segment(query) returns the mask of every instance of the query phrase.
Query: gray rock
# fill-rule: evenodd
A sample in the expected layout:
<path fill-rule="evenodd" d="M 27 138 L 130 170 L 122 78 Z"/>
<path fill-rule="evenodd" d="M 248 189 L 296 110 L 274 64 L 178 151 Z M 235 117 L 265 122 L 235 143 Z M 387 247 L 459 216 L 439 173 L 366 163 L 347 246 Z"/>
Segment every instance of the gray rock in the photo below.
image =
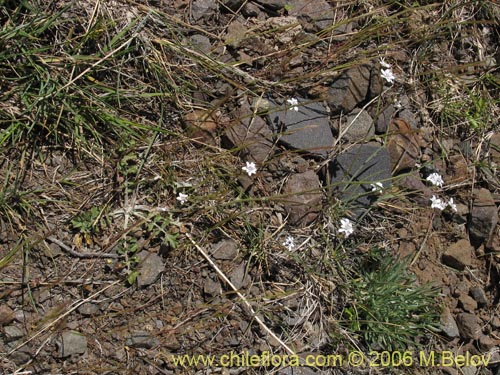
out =
<path fill-rule="evenodd" d="M 384 83 L 380 73 L 380 68 L 381 70 L 380 64 L 377 62 L 371 66 L 370 71 L 370 83 L 368 93 L 368 97 L 366 98 L 370 99 L 375 97 L 381 94 L 384 86 Z"/>
<path fill-rule="evenodd" d="M 221 294 L 222 293 L 222 289 L 220 284 L 218 280 L 214 281 L 210 278 L 206 278 L 204 281 L 203 290 L 206 295 L 212 296 L 216 296 Z"/>
<path fill-rule="evenodd" d="M 385 134 L 387 131 L 388 127 L 395 115 L 396 111 L 393 105 L 391 104 L 385 108 L 378 114 L 375 125 L 375 129 L 377 134 Z"/>
<path fill-rule="evenodd" d="M 72 355 L 85 353 L 87 349 L 87 340 L 85 336 L 79 332 L 75 331 L 66 331 L 62 333 L 62 334 L 58 343 L 59 348 L 58 353 L 59 357 L 62 358 L 68 357 Z"/>
<path fill-rule="evenodd" d="M 257 4 L 251 2 L 247 2 L 243 7 L 241 11 L 242 15 L 245 17 L 252 17 L 257 18 L 262 15 L 263 16 L 265 16 L 263 12 L 262 12 Z"/>
<path fill-rule="evenodd" d="M 442 262 L 446 265 L 450 267 L 454 268 L 458 270 L 462 270 L 466 267 L 472 265 L 472 256 L 474 249 L 467 240 L 462 239 L 457 242 L 449 247 L 442 256 Z"/>
<path fill-rule="evenodd" d="M 157 338 L 153 336 L 149 332 L 145 331 L 134 331 L 126 341 L 126 345 L 136 348 L 150 349 L 159 345 L 159 342 Z"/>
<path fill-rule="evenodd" d="M 275 110 L 271 109 L 268 115 L 273 131 L 277 134 L 280 142 L 293 149 L 307 152 L 325 157 L 331 149 L 334 142 L 333 134 L 330 128 L 328 113 L 322 104 L 313 102 L 309 104 L 306 100 L 298 98 L 298 104 L 294 107 L 283 109 L 275 104 Z M 286 101 L 283 106 L 291 106 Z"/>
<path fill-rule="evenodd" d="M 250 277 L 246 272 L 247 267 L 245 262 L 241 262 L 229 275 L 229 278 L 231 282 L 236 288 L 236 289 L 240 289 L 245 288 L 249 286 L 251 282 L 251 278 Z"/>
<path fill-rule="evenodd" d="M 417 118 L 413 112 L 408 109 L 405 109 L 400 112 L 399 111 L 398 117 L 402 118 L 403 119 L 413 128 L 419 128 L 419 122 Z"/>
<path fill-rule="evenodd" d="M 488 304 L 488 300 L 485 292 L 483 288 L 478 286 L 477 286 L 470 288 L 470 294 L 472 298 L 476 301 L 479 307 L 483 307 L 487 305 Z"/>
<path fill-rule="evenodd" d="M 210 52 L 211 48 L 211 46 L 210 39 L 204 35 L 200 34 L 195 34 L 190 37 L 191 44 L 193 45 L 194 49 L 198 50 L 204 53 L 206 53 Z"/>
<path fill-rule="evenodd" d="M 320 189 L 321 184 L 317 175 L 312 170 L 308 170 L 303 173 L 298 173 L 291 176 L 287 181 L 283 189 L 283 197 L 281 201 L 288 215 L 288 219 L 291 225 L 306 226 L 316 219 L 322 207 L 321 203 L 323 195 Z"/>
<path fill-rule="evenodd" d="M 454 338 L 459 337 L 460 333 L 456 322 L 454 318 L 449 309 L 449 308 L 445 307 L 442 312 L 441 314 L 440 321 L 440 328 L 443 333 L 449 338 Z"/>
<path fill-rule="evenodd" d="M 467 313 L 460 313 L 457 317 L 457 323 L 459 330 L 461 338 L 466 339 L 478 339 L 481 334 L 481 322 L 480 318 L 473 314 Z"/>
<path fill-rule="evenodd" d="M 371 68 L 367 65 L 361 65 L 347 70 L 336 80 L 332 84 L 329 88 L 327 102 L 333 114 L 346 113 L 351 111 L 360 103 L 367 99 L 370 82 Z"/>
<path fill-rule="evenodd" d="M 275 12 L 279 10 L 284 8 L 287 4 L 289 0 L 256 0 L 255 2 L 259 4 L 266 9 L 269 9 Z"/>
<path fill-rule="evenodd" d="M 276 11 L 284 8 L 288 2 L 287 0 L 256 0 L 256 2 L 260 4 L 266 8 Z"/>
<path fill-rule="evenodd" d="M 137 282 L 139 287 L 145 287 L 150 285 L 154 283 L 158 278 L 160 274 L 164 271 L 165 267 L 164 262 L 162 258 L 156 254 L 147 251 L 143 251 L 137 255 L 141 258 L 141 262 L 138 268 L 139 273 L 137 278 Z"/>
<path fill-rule="evenodd" d="M 343 134 L 343 138 L 351 142 L 361 141 L 365 141 L 374 136 L 375 132 L 374 124 L 373 120 L 368 113 L 364 110 L 356 108 L 343 118 L 341 129 L 339 129 L 339 133 Z"/>
<path fill-rule="evenodd" d="M 213 14 L 217 8 L 217 2 L 214 0 L 193 0 L 191 7 L 191 16 L 194 21 L 198 21 L 203 18 L 209 16 Z"/>
<path fill-rule="evenodd" d="M 406 174 L 397 180 L 397 184 L 403 189 L 407 191 L 410 195 L 411 199 L 420 205 L 424 207 L 428 207 L 430 203 L 430 198 L 432 197 L 433 193 L 431 189 L 423 183 L 418 172 L 410 172 L 412 173 Z"/>
<path fill-rule="evenodd" d="M 385 189 L 391 185 L 391 169 L 389 156 L 387 150 L 383 147 L 367 144 L 353 146 L 336 157 L 330 164 L 331 187 L 339 192 L 338 198 L 345 202 L 355 215 L 359 216 L 364 209 L 368 207 L 379 197 L 378 193 L 372 191 L 373 187 L 371 185 L 380 181 Z"/>
<path fill-rule="evenodd" d="M 214 244 L 211 249 L 211 253 L 214 258 L 220 260 L 232 260 L 236 258 L 238 254 L 238 243 L 232 239 L 224 239 Z"/>
<path fill-rule="evenodd" d="M 224 9 L 225 6 L 233 11 L 238 11 L 246 1 L 244 0 L 221 0 L 221 4 L 222 8 L 220 9 Z"/>
<path fill-rule="evenodd" d="M 489 190 L 482 188 L 473 190 L 473 203 L 470 215 L 468 228 L 471 241 L 475 246 L 479 246 L 482 242 L 487 242 L 492 234 L 495 227 L 498 221 L 498 210 L 495 204 L 495 202 Z"/>
<path fill-rule="evenodd" d="M 24 364 L 33 359 L 33 355 L 25 348 L 20 348 L 20 349 L 13 352 L 9 357 L 15 364 L 19 366 Z"/>
<path fill-rule="evenodd" d="M 294 16 L 311 24 L 311 31 L 321 30 L 330 27 L 333 23 L 334 17 L 334 13 L 332 8 L 328 2 L 324 0 L 307 1 L 299 0 L 287 0 L 286 4 L 289 16 Z M 309 27 L 305 27 L 307 31 Z"/>
<path fill-rule="evenodd" d="M 262 164 L 272 154 L 273 150 L 272 132 L 264 120 L 259 116 L 254 116 L 254 113 L 246 99 L 241 101 L 241 106 L 236 112 L 236 118 L 227 129 L 223 138 L 223 146 L 227 148 L 234 148 L 240 151 L 240 156 L 245 160 L 252 161 L 258 164 Z"/>
<path fill-rule="evenodd" d="M 82 305 L 76 310 L 79 312 L 79 313 L 85 316 L 90 316 L 94 315 L 99 311 L 99 307 L 96 304 L 92 303 L 86 303 Z"/>
<path fill-rule="evenodd" d="M 5 342 L 11 342 L 16 340 L 24 336 L 24 335 L 21 329 L 15 326 L 5 326 L 3 329 L 3 333 L 5 338 Z"/>

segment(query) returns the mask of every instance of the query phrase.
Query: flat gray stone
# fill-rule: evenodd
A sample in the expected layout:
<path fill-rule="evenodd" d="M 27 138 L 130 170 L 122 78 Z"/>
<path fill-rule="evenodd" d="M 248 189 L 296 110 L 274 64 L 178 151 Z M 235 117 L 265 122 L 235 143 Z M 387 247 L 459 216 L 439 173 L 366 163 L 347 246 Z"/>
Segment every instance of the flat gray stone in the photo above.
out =
<path fill-rule="evenodd" d="M 126 341 L 126 345 L 136 348 L 150 349 L 157 346 L 159 343 L 158 339 L 146 331 L 134 331 Z"/>
<path fill-rule="evenodd" d="M 59 343 L 59 349 L 58 353 L 60 358 L 63 358 L 78 354 L 84 354 L 87 349 L 87 340 L 85 336 L 79 332 L 73 331 L 66 331 L 62 333 L 61 338 Z"/>
<path fill-rule="evenodd" d="M 82 304 L 77 310 L 79 313 L 85 316 L 92 316 L 96 314 L 99 310 L 99 308 L 96 304 L 92 303 L 89 302 L 89 303 Z"/>
<path fill-rule="evenodd" d="M 199 34 L 195 34 L 190 37 L 190 39 L 191 43 L 194 48 L 204 53 L 206 53 L 210 52 L 211 48 L 211 46 L 210 39 L 204 35 Z"/>
<path fill-rule="evenodd" d="M 14 341 L 24 336 L 24 335 L 21 329 L 15 326 L 5 326 L 3 329 L 3 333 L 5 337 L 5 342 L 9 342 Z"/>
<path fill-rule="evenodd" d="M 479 286 L 474 287 L 470 289 L 470 294 L 472 298 L 476 301 L 479 307 L 483 307 L 487 305 L 488 304 L 488 300 L 485 292 L 483 288 Z"/>
<path fill-rule="evenodd" d="M 342 73 L 340 77 L 335 80 L 329 88 L 327 102 L 333 114 L 347 113 L 351 111 L 360 103 L 365 101 L 369 93 L 371 70 L 370 66 L 365 64 L 351 68 Z"/>
<path fill-rule="evenodd" d="M 218 6 L 216 0 L 194 0 L 191 5 L 191 15 L 194 21 L 198 21 L 203 18 L 207 17 L 207 18 L 211 15 L 216 11 Z"/>
<path fill-rule="evenodd" d="M 361 141 L 365 141 L 374 136 L 375 132 L 374 122 L 370 115 L 363 109 L 356 108 L 343 118 L 342 124 L 339 130 L 340 133 L 343 133 L 343 138 L 351 142 Z"/>
<path fill-rule="evenodd" d="M 477 339 L 481 336 L 482 332 L 481 327 L 482 323 L 480 318 L 473 314 L 467 313 L 460 313 L 457 317 L 457 323 L 459 330 L 461 338 L 466 339 Z"/>
<path fill-rule="evenodd" d="M 489 190 L 484 188 L 479 189 L 475 189 L 473 193 L 474 198 L 468 228 L 471 241 L 474 245 L 479 245 L 483 242 L 487 242 L 491 236 L 498 221 L 498 210 L 494 200 Z"/>
<path fill-rule="evenodd" d="M 268 8 L 276 11 L 277 10 L 284 8 L 287 4 L 288 1 L 286 0 L 256 0 L 256 2 L 260 4 L 266 8 Z"/>
<path fill-rule="evenodd" d="M 207 277 L 204 281 L 203 289 L 205 294 L 209 295 L 210 296 L 216 296 L 221 294 L 222 293 L 222 289 L 220 284 L 218 280 L 215 281 Z"/>
<path fill-rule="evenodd" d="M 375 125 L 375 129 L 377 134 L 385 134 L 387 131 L 389 125 L 396 113 L 396 110 L 392 104 L 390 104 L 380 112 L 377 116 L 376 122 Z"/>
<path fill-rule="evenodd" d="M 278 136 L 279 141 L 289 148 L 325 157 L 331 149 L 334 142 L 334 138 L 329 123 L 329 116 L 325 107 L 320 103 L 308 102 L 304 99 L 297 98 L 298 103 L 295 107 L 291 107 L 289 103 L 286 102 L 281 106 L 274 103 L 275 108 L 270 110 L 268 116 L 273 130 Z"/>
<path fill-rule="evenodd" d="M 372 192 L 373 187 L 370 185 L 378 182 L 382 183 L 384 189 L 391 185 L 391 168 L 389 155 L 386 149 L 382 147 L 374 145 L 367 144 L 365 145 L 356 145 L 343 152 L 330 162 L 331 188 L 338 192 L 337 198 L 345 202 L 348 207 L 357 217 L 381 195 L 376 192 Z"/>
<path fill-rule="evenodd" d="M 139 273 L 137 277 L 137 282 L 139 287 L 143 287 L 148 286 L 154 283 L 158 278 L 160 274 L 164 271 L 165 267 L 164 262 L 162 258 L 156 254 L 147 252 L 148 251 L 143 251 L 137 255 L 142 260 L 138 269 Z"/>
<path fill-rule="evenodd" d="M 273 151 L 272 132 L 266 122 L 259 116 L 254 116 L 254 112 L 246 98 L 241 101 L 241 106 L 235 112 L 235 118 L 231 125 L 227 128 L 222 140 L 223 146 L 229 149 L 233 148 L 239 151 L 240 155 L 243 160 L 253 161 L 260 165 L 266 161 Z"/>
<path fill-rule="evenodd" d="M 300 0 L 286 0 L 286 6 L 288 11 L 288 15 L 295 16 L 300 19 L 310 22 L 313 30 L 321 30 L 330 27 L 333 23 L 335 15 L 333 10 L 329 3 L 325 0 L 306 1 Z"/>
<path fill-rule="evenodd" d="M 319 178 L 313 170 L 307 170 L 307 171 L 290 176 L 283 188 L 283 205 L 288 215 L 288 219 L 291 225 L 296 225 L 300 227 L 306 226 L 316 219 L 322 207 L 321 203 L 323 195 L 320 189 L 321 184 Z"/>
<path fill-rule="evenodd" d="M 440 328 L 443 333 L 449 338 L 454 338 L 459 337 L 460 333 L 459 332 L 458 326 L 454 318 L 449 309 L 449 308 L 445 307 L 442 312 L 441 314 L 440 321 Z"/>
<path fill-rule="evenodd" d="M 214 258 L 220 260 L 232 260 L 236 258 L 238 254 L 238 243 L 232 239 L 224 239 L 212 245 L 211 252 Z"/>
<path fill-rule="evenodd" d="M 250 285 L 251 281 L 251 280 L 250 276 L 246 273 L 247 269 L 247 265 L 245 261 L 236 266 L 233 270 L 229 275 L 229 279 L 233 285 L 237 289 L 241 289 L 246 288 Z"/>

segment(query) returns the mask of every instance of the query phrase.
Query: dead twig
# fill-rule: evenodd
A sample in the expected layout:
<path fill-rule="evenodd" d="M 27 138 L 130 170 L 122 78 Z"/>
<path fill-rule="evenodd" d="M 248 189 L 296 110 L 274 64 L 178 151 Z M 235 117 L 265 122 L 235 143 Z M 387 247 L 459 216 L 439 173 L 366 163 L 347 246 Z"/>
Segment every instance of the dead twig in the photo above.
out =
<path fill-rule="evenodd" d="M 76 251 L 72 248 L 65 244 L 61 241 L 57 239 L 52 236 L 50 236 L 46 238 L 46 239 L 62 248 L 63 250 L 67 252 L 73 256 L 80 258 L 106 258 L 115 259 L 119 258 L 119 255 L 117 254 L 100 253 L 80 252 Z"/>

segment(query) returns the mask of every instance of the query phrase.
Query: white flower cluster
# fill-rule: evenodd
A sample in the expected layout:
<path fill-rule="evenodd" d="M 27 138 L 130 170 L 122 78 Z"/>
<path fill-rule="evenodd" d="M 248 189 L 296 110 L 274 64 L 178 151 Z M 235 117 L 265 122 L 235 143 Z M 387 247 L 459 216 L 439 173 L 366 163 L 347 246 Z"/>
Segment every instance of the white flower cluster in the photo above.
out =
<path fill-rule="evenodd" d="M 395 79 L 395 77 L 391 67 L 392 66 L 383 60 L 385 59 L 381 59 L 380 63 L 382 67 L 386 68 L 385 69 L 381 69 L 381 77 L 387 81 L 389 83 L 394 83 Z"/>
<path fill-rule="evenodd" d="M 447 202 L 440 198 L 433 195 L 430 200 L 431 200 L 431 208 L 436 208 L 442 211 L 444 210 L 448 207 L 450 207 L 452 211 L 457 212 L 457 207 L 455 203 L 454 202 L 453 198 L 450 198 L 448 202 Z"/>
<path fill-rule="evenodd" d="M 435 173 L 432 173 L 425 179 L 430 182 L 435 186 L 443 187 L 444 182 L 440 174 L 433 172 Z"/>
<path fill-rule="evenodd" d="M 187 201 L 189 197 L 189 195 L 188 194 L 180 193 L 179 193 L 176 199 L 179 201 L 181 205 L 185 204 Z"/>
<path fill-rule="evenodd" d="M 295 98 L 290 98 L 292 99 L 287 99 L 287 103 L 288 103 L 292 106 L 290 110 L 299 111 L 299 109 L 298 104 L 299 104 L 297 99 Z"/>
<path fill-rule="evenodd" d="M 384 187 L 382 183 L 380 182 L 370 184 L 371 188 L 372 186 L 371 192 L 377 193 L 382 195 Z"/>
<path fill-rule="evenodd" d="M 340 233 L 344 235 L 344 238 L 346 238 L 350 236 L 354 231 L 354 229 L 353 222 L 347 218 L 342 218 L 340 221 L 341 225 L 339 229 L 338 228 L 338 233 Z"/>
<path fill-rule="evenodd" d="M 286 247 L 287 247 L 288 250 L 291 251 L 295 248 L 295 244 L 294 239 L 291 235 L 288 235 L 284 242 L 281 244 Z"/>
<path fill-rule="evenodd" d="M 247 160 L 246 165 L 241 169 L 244 171 L 249 175 L 247 176 L 251 176 L 257 172 L 257 170 L 256 166 L 254 162 L 248 162 Z"/>
<path fill-rule="evenodd" d="M 452 197 L 447 201 L 446 201 L 434 195 L 430 198 L 431 202 L 431 208 L 435 208 L 442 211 L 449 207 L 452 211 L 457 212 L 457 207 Z M 430 174 L 430 175 L 425 179 L 435 186 L 442 187 L 444 183 L 442 176 L 435 172 Z"/>

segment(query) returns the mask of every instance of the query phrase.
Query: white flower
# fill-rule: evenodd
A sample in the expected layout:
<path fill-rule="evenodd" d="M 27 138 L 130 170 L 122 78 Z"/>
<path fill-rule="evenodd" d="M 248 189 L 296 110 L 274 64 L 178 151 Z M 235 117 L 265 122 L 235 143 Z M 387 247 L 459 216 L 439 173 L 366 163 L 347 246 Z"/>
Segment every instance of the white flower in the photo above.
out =
<path fill-rule="evenodd" d="M 430 182 L 435 186 L 443 187 L 444 182 L 442 178 L 439 174 L 434 172 L 435 173 L 432 173 L 425 179 Z"/>
<path fill-rule="evenodd" d="M 179 193 L 176 199 L 180 202 L 181 206 L 182 205 L 188 200 L 189 196 L 188 194 L 180 193 Z"/>
<path fill-rule="evenodd" d="M 448 204 L 441 199 L 433 195 L 431 198 L 431 208 L 436 208 L 442 211 L 443 210 L 447 207 Z"/>
<path fill-rule="evenodd" d="M 391 66 L 390 64 L 386 62 L 382 57 L 380 60 L 380 65 L 385 68 L 390 68 Z"/>
<path fill-rule="evenodd" d="M 247 160 L 246 165 L 241 169 L 244 171 L 249 175 L 247 176 L 251 176 L 251 175 L 256 173 L 257 171 L 257 170 L 256 166 L 254 162 L 248 162 Z"/>
<path fill-rule="evenodd" d="M 377 193 L 382 194 L 383 192 L 384 185 L 380 182 L 376 182 L 376 183 L 373 184 L 373 183 L 369 185 L 372 187 L 371 191 Z"/>
<path fill-rule="evenodd" d="M 297 99 L 295 98 L 290 98 L 292 99 L 287 99 L 287 102 L 292 106 L 291 109 L 295 111 L 299 111 L 299 109 L 297 105 L 299 104 Z"/>
<path fill-rule="evenodd" d="M 398 99 L 396 99 L 398 98 L 394 99 L 394 107 L 397 109 L 402 109 L 403 107 L 403 106 L 402 102 Z"/>
<path fill-rule="evenodd" d="M 294 242 L 294 238 L 293 237 L 289 235 L 282 244 L 283 246 L 287 247 L 289 251 L 291 251 L 293 250 L 295 246 Z"/>
<path fill-rule="evenodd" d="M 457 206 L 454 202 L 453 198 L 450 198 L 448 202 L 448 206 L 455 212 L 459 211 L 457 210 Z"/>
<path fill-rule="evenodd" d="M 339 221 L 341 222 L 341 226 L 339 230 L 338 231 L 339 233 L 343 233 L 345 238 L 349 237 L 354 231 L 353 225 L 352 221 L 346 218 L 343 218 Z"/>
<path fill-rule="evenodd" d="M 394 73 L 393 75 L 392 69 L 388 68 L 389 69 L 382 69 L 381 72 L 381 77 L 385 79 L 387 82 L 392 83 L 394 82 L 395 78 Z"/>

